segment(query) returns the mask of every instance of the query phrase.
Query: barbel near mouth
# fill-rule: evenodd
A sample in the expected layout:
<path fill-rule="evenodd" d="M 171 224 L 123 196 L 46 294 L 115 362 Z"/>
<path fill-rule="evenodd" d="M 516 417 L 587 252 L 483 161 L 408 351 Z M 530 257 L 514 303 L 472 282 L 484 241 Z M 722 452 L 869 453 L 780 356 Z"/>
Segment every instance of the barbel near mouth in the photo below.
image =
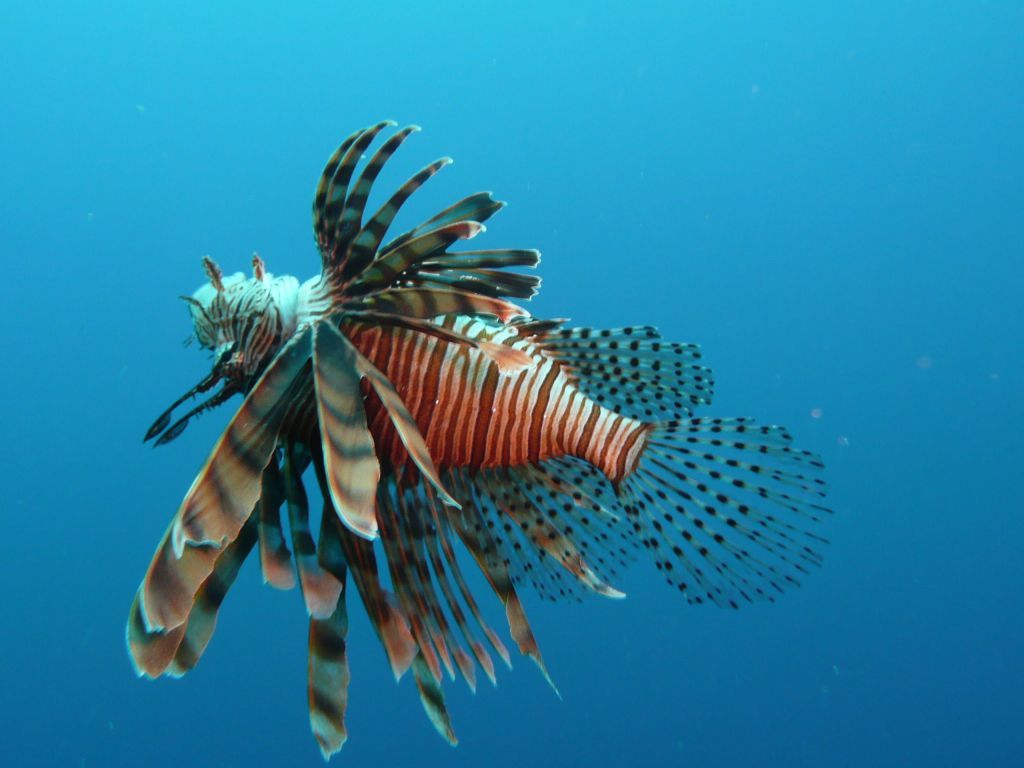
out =
<path fill-rule="evenodd" d="M 166 444 L 180 435 L 191 418 L 206 410 L 222 403 L 238 391 L 227 382 L 221 391 L 191 410 L 169 427 L 174 411 L 184 402 L 212 389 L 218 382 L 225 378 L 223 371 L 224 366 L 231 358 L 237 345 L 233 344 L 219 356 L 210 373 L 194 386 L 174 401 L 154 422 L 146 432 L 142 442 L 147 442 L 160 435 L 153 446 Z"/>

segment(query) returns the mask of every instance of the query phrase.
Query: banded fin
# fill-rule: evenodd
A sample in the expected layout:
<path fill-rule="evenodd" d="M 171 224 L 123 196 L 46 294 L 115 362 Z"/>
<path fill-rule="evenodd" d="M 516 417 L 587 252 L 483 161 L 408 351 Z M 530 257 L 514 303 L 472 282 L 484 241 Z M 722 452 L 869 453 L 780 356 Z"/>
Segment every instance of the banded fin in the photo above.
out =
<path fill-rule="evenodd" d="M 445 704 L 443 691 L 439 683 L 431 673 L 421 656 L 417 656 L 413 662 L 412 669 L 423 707 L 430 721 L 440 735 L 452 746 L 457 745 L 458 741 L 452 728 L 451 722 Z"/>
<path fill-rule="evenodd" d="M 415 318 L 432 318 L 442 315 L 457 314 L 474 315 L 478 314 L 493 315 L 506 322 L 516 317 L 529 316 L 525 310 L 512 303 L 499 298 L 448 289 L 408 288 L 394 288 L 383 292 L 371 294 L 355 305 L 352 309 L 366 308 L 385 313 L 405 315 Z"/>
<path fill-rule="evenodd" d="M 511 521 L 513 525 L 505 527 L 510 537 L 521 536 L 529 543 L 531 554 L 536 554 L 536 560 L 551 579 L 552 586 L 560 597 L 578 597 L 575 587 L 578 583 L 603 596 L 621 598 L 624 594 L 610 586 L 590 565 L 576 542 L 576 531 L 564 521 L 558 510 L 548 506 L 524 473 L 519 468 L 490 470 L 479 474 L 478 487 L 487 494 L 489 503 Z M 533 583 L 543 589 L 535 577 Z"/>
<path fill-rule="evenodd" d="M 347 731 L 344 721 L 350 675 L 347 659 L 346 640 L 348 625 L 347 611 L 344 600 L 340 600 L 332 616 L 324 619 L 311 618 L 309 625 L 308 693 L 311 728 L 325 761 L 341 749 L 347 739 Z"/>
<path fill-rule="evenodd" d="M 378 529 L 375 513 L 375 494 L 380 475 L 380 466 L 375 452 L 373 439 L 367 425 L 360 384 L 360 373 L 357 369 L 357 351 L 330 322 L 318 322 L 313 329 L 314 377 L 318 418 L 329 496 L 339 517 L 350 530 L 367 539 L 375 539 Z"/>
<path fill-rule="evenodd" d="M 398 248 L 424 231 L 457 222 L 466 221 L 484 222 L 504 207 L 505 203 L 494 200 L 491 192 L 480 192 L 468 196 L 460 200 L 426 220 L 407 232 L 395 238 L 381 249 L 381 253 L 388 253 Z"/>
<path fill-rule="evenodd" d="M 285 496 L 283 481 L 276 457 L 268 465 L 263 474 L 261 495 L 258 505 L 258 536 L 261 567 L 264 582 L 278 589 L 286 590 L 295 587 L 295 574 L 292 567 L 292 557 L 282 528 L 281 509 Z"/>
<path fill-rule="evenodd" d="M 334 578 L 341 586 L 334 610 L 327 618 L 309 618 L 308 695 L 311 728 L 325 759 L 340 750 L 347 738 L 347 731 L 344 721 L 350 677 L 347 659 L 346 643 L 348 620 L 345 593 L 347 569 L 340 543 L 330 532 L 333 517 L 327 509 L 321 520 L 321 533 L 318 548 L 318 560 L 322 568 Z"/>
<path fill-rule="evenodd" d="M 325 216 L 328 191 L 343 157 L 355 141 L 364 133 L 366 129 L 361 129 L 348 136 L 329 158 L 320 176 L 314 195 L 314 199 L 312 207 L 312 215 L 314 235 L 322 254 L 326 257 L 329 252 L 329 242 L 327 236 L 328 229 L 331 223 Z"/>
<path fill-rule="evenodd" d="M 342 589 L 342 583 L 334 574 L 321 566 L 317 545 L 313 539 L 310 527 L 308 498 L 302 480 L 302 475 L 310 460 L 305 451 L 295 446 L 287 446 L 284 452 L 283 481 L 300 590 L 308 613 L 312 618 L 327 618 L 334 612 Z M 329 496 L 324 495 L 326 517 L 333 518 L 337 516 L 329 500 Z M 323 546 L 323 535 L 321 534 L 321 546 Z"/>
<path fill-rule="evenodd" d="M 448 224 L 428 231 L 407 241 L 403 245 L 380 256 L 346 287 L 346 291 L 350 296 L 385 289 L 393 284 L 398 277 L 431 256 L 442 253 L 457 240 L 471 239 L 484 230 L 483 224 L 472 221 L 462 221 Z"/>
<path fill-rule="evenodd" d="M 261 476 L 273 453 L 282 420 L 290 404 L 289 391 L 309 356 L 309 333 L 301 330 L 281 349 L 255 384 L 222 434 L 182 503 L 171 528 L 171 539 L 176 557 L 183 557 L 186 545 L 221 547 L 233 540 L 253 510 L 260 493 Z M 161 602 L 147 587 L 142 598 L 150 628 L 173 628 L 185 619 L 200 582 L 181 584 L 183 591 L 179 599 Z M 204 580 L 208 572 L 200 574 Z"/>
<path fill-rule="evenodd" d="M 417 644 L 404 617 L 380 582 L 375 553 L 371 542 L 352 533 L 337 516 L 328 514 L 323 516 L 320 540 L 320 547 L 332 552 L 341 552 L 355 583 L 371 623 L 384 647 L 396 680 L 400 679 L 412 664 L 418 652 Z M 321 492 L 325 499 L 329 497 L 326 474 L 322 456 L 313 454 L 312 458 Z"/>
<path fill-rule="evenodd" d="M 537 294 L 542 280 L 536 275 L 528 275 L 492 269 L 452 269 L 434 270 L 418 269 L 410 278 L 411 283 L 421 287 L 446 289 L 479 294 L 492 297 L 508 297 L 528 300 Z"/>
<path fill-rule="evenodd" d="M 366 149 L 384 128 L 394 125 L 394 121 L 383 121 L 368 128 L 356 132 L 333 154 L 323 172 L 314 197 L 314 230 L 325 268 L 336 263 L 339 257 L 343 255 L 347 244 L 344 227 L 347 222 L 344 215 L 348 186 L 356 166 Z"/>
<path fill-rule="evenodd" d="M 438 536 L 426 538 L 432 561 L 441 562 L 441 555 L 447 564 L 447 569 L 458 588 L 463 601 L 493 649 L 501 658 L 506 667 L 511 669 L 511 660 L 509 652 L 497 634 L 484 619 L 477 603 L 469 589 L 457 560 L 448 532 L 449 527 L 446 521 L 442 521 L 436 507 L 432 510 Z M 497 684 L 493 664 L 485 650 L 474 641 L 471 644 L 478 661 L 484 669 L 492 684 Z M 443 570 L 435 564 L 435 571 Z"/>
<path fill-rule="evenodd" d="M 463 468 L 451 471 L 458 495 L 465 500 L 464 509 L 445 508 L 449 522 L 478 565 L 505 608 L 510 632 L 521 653 L 533 660 L 556 695 L 560 695 L 547 669 L 515 588 L 505 552 L 500 541 L 495 541 L 490 528 L 481 520 L 480 513 L 483 507 L 478 500 L 479 496 L 474 477 Z"/>
<path fill-rule="evenodd" d="M 255 514 L 243 526 L 237 538 L 226 547 L 218 558 L 213 570 L 199 590 L 188 618 L 184 635 L 166 672 L 175 677 L 180 677 L 196 666 L 211 639 L 216 626 L 218 612 L 242 565 L 254 547 L 257 537 L 257 524 Z"/>
<path fill-rule="evenodd" d="M 422 169 L 403 184 L 362 228 L 352 241 L 341 277 L 342 282 L 347 282 L 362 272 L 373 260 L 387 231 L 404 202 L 424 183 L 444 167 L 452 162 L 450 158 L 441 158 Z"/>
<path fill-rule="evenodd" d="M 170 630 L 155 630 L 148 627 L 142 607 L 142 588 L 140 587 L 133 600 L 126 629 L 126 642 L 134 670 L 138 676 L 158 677 L 163 674 L 172 661 L 186 629 L 184 623 Z M 168 531 L 165 540 L 170 536 Z"/>
<path fill-rule="evenodd" d="M 235 540 L 223 549 L 188 547 L 180 560 L 170 555 L 170 528 L 165 535 L 160 551 L 166 554 L 159 560 L 164 564 L 157 572 L 163 572 L 162 580 L 168 582 L 192 570 L 204 570 L 210 557 L 215 558 L 211 570 L 197 591 L 186 620 L 170 630 L 153 629 L 148 626 L 142 606 L 143 585 L 139 589 L 131 607 L 126 633 L 127 645 L 137 674 L 155 678 L 163 674 L 179 676 L 195 665 L 209 641 L 215 626 L 217 612 L 241 565 L 253 546 L 256 534 L 255 517 L 250 517 Z"/>
<path fill-rule="evenodd" d="M 417 126 L 408 126 L 398 131 L 386 140 L 364 167 L 357 182 L 345 199 L 343 210 L 335 219 L 334 242 L 339 245 L 345 243 L 347 247 L 346 257 L 351 256 L 351 244 L 347 236 L 360 227 L 364 210 L 373 184 L 386 162 L 411 133 L 420 130 Z M 344 264 L 343 269 L 356 275 L 360 267 L 356 264 Z M 369 136 L 371 141 L 376 136 Z"/>

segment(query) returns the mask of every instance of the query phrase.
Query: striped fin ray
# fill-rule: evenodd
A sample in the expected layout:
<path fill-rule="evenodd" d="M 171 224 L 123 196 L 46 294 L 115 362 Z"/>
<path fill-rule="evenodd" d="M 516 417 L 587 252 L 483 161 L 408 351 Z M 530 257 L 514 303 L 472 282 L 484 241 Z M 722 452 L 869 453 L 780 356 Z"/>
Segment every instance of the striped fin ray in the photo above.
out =
<path fill-rule="evenodd" d="M 528 365 L 532 360 L 528 353 L 509 344 L 490 342 L 473 337 L 452 328 L 452 318 L 444 318 L 440 323 L 433 320 L 373 311 L 358 311 L 345 314 L 345 322 L 357 321 L 361 323 L 381 326 L 402 328 L 447 342 L 466 346 L 480 351 L 493 361 L 501 370 L 513 370 Z"/>
<path fill-rule="evenodd" d="M 347 257 L 350 252 L 348 234 L 360 229 L 363 215 L 372 186 L 384 165 L 411 133 L 420 130 L 417 126 L 409 126 L 398 131 L 390 137 L 385 142 L 364 167 L 355 185 L 345 200 L 341 215 L 335 218 L 333 241 L 339 245 L 345 243 Z M 374 138 L 375 134 L 370 137 L 370 142 Z"/>
<path fill-rule="evenodd" d="M 281 410 L 272 399 L 288 388 L 284 380 L 299 367 L 296 345 L 284 359 L 287 370 L 276 370 L 273 363 L 229 424 L 166 533 L 148 569 L 140 591 L 140 611 L 148 630 L 172 629 L 182 624 L 191 610 L 196 593 L 211 572 L 224 544 L 199 543 L 179 544 L 182 538 L 182 519 L 188 514 L 214 521 L 208 528 L 191 528 L 193 537 L 203 539 L 215 536 L 227 543 L 234 538 L 253 511 L 260 492 L 260 479 L 273 451 Z M 264 414 L 264 424 L 250 422 L 254 414 Z M 246 439 L 251 441 L 252 448 L 244 448 Z M 247 512 L 241 510 L 247 501 L 249 505 Z"/>
<path fill-rule="evenodd" d="M 385 649 L 396 681 L 408 670 L 418 653 L 418 647 L 411 633 L 405 618 L 395 604 L 392 597 L 381 585 L 374 551 L 371 543 L 348 532 L 347 528 L 339 530 L 340 520 L 334 523 L 334 533 L 338 536 L 357 587 L 369 617 Z"/>
<path fill-rule="evenodd" d="M 314 236 L 322 255 L 329 251 L 327 233 L 330 222 L 325 217 L 325 209 L 328 191 L 337 168 L 345 154 L 359 136 L 366 130 L 360 129 L 347 137 L 329 158 L 320 176 L 314 195 L 312 213 Z"/>
<path fill-rule="evenodd" d="M 314 379 L 322 445 L 329 495 L 340 518 L 349 528 L 362 537 L 372 540 L 377 534 L 378 527 L 375 515 L 375 497 L 381 469 L 374 448 L 374 442 L 367 425 L 360 384 L 360 374 L 356 367 L 358 354 L 355 349 L 330 322 L 319 322 L 314 327 Z"/>
<path fill-rule="evenodd" d="M 217 612 L 242 563 L 253 547 L 257 533 L 256 516 L 252 515 L 243 526 L 237 538 L 221 550 L 210 547 L 187 547 L 181 558 L 173 557 L 170 546 L 170 527 L 164 538 L 156 560 L 160 563 L 154 574 L 165 583 L 177 578 L 188 581 L 195 577 L 181 576 L 195 570 L 201 573 L 210 567 L 210 571 L 197 591 L 186 620 L 170 630 L 153 630 L 148 627 L 142 609 L 142 585 L 132 604 L 127 630 L 127 641 L 131 657 L 138 673 L 154 677 L 167 673 L 177 676 L 194 667 L 213 634 Z M 264 473 L 264 489 L 268 484 L 268 472 L 277 462 L 271 461 Z"/>
<path fill-rule="evenodd" d="M 483 656 L 482 666 L 493 680 L 493 665 L 469 628 L 460 604 L 449 583 L 443 565 L 430 555 L 430 547 L 426 544 L 436 536 L 436 530 L 432 530 L 434 500 L 430 488 L 415 487 L 404 490 L 397 498 L 399 517 L 407 523 L 400 527 L 399 533 L 415 556 L 431 607 L 444 640 L 469 688 L 475 692 L 476 686 L 476 670 L 472 659 L 452 631 L 437 592 L 439 588 L 448 613 L 478 660 Z"/>
<path fill-rule="evenodd" d="M 558 690 L 549 674 L 517 593 L 509 567 L 500 544 L 495 542 L 489 528 L 481 518 L 482 505 L 478 504 L 476 491 L 471 475 L 465 470 L 460 468 L 452 471 L 459 496 L 465 500 L 464 509 L 444 508 L 450 523 L 463 543 L 470 552 L 493 589 L 505 607 L 510 633 L 521 653 L 532 659 L 557 695 Z"/>
<path fill-rule="evenodd" d="M 268 465 L 263 474 L 261 495 L 258 505 L 258 536 L 261 567 L 264 582 L 280 589 L 292 589 L 295 585 L 295 574 L 292 567 L 292 557 L 282 528 L 281 507 L 285 499 L 284 483 L 276 457 Z"/>
<path fill-rule="evenodd" d="M 477 661 L 484 670 L 492 684 L 496 684 L 496 679 L 493 661 L 488 653 L 472 631 L 456 594 L 453 589 L 437 544 L 437 531 L 427 529 L 424 533 L 422 540 L 426 555 L 429 559 L 438 584 L 454 621 Z M 463 661 L 457 653 L 457 659 L 464 676 L 472 691 L 476 691 L 475 669 L 467 657 Z M 438 521 L 436 503 L 429 488 L 424 488 L 426 507 L 431 511 L 431 520 Z M 472 670 L 472 676 L 466 673 Z"/>
<path fill-rule="evenodd" d="M 511 668 L 511 661 L 509 653 L 502 641 L 482 616 L 480 609 L 469 588 L 461 571 L 449 533 L 450 526 L 446 518 L 441 516 L 438 505 L 432 503 L 431 510 L 436 535 L 426 537 L 426 543 L 436 572 L 445 571 L 444 563 L 447 563 L 447 570 L 456 584 L 463 601 L 494 650 L 501 658 L 507 668 Z M 496 681 L 490 659 L 482 649 L 478 651 L 474 646 L 474 651 L 491 680 L 493 685 Z M 480 657 L 486 657 L 486 662 Z"/>
<path fill-rule="evenodd" d="M 283 481 L 299 585 L 308 614 L 315 618 L 329 617 L 335 609 L 343 585 L 332 573 L 321 566 L 316 545 L 313 539 L 309 521 L 309 502 L 301 476 L 309 463 L 308 453 L 299 446 L 291 445 L 284 450 Z M 335 517 L 334 510 L 330 507 L 328 516 Z M 325 507 L 329 497 L 325 496 Z"/>
<path fill-rule="evenodd" d="M 321 253 L 325 271 L 335 264 L 340 257 L 344 255 L 347 243 L 337 238 L 344 235 L 339 223 L 343 219 L 348 186 L 358 162 L 366 149 L 384 128 L 394 125 L 394 121 L 382 121 L 355 134 L 336 153 L 339 157 L 336 161 L 333 154 L 321 178 L 322 190 L 319 185 L 314 200 L 314 230 Z"/>
<path fill-rule="evenodd" d="M 430 556 L 427 544 L 436 534 L 427 515 L 433 504 L 429 488 L 409 488 L 399 491 L 391 483 L 379 493 L 378 503 L 381 519 L 382 538 L 391 572 L 392 584 L 418 641 L 424 662 L 439 682 L 441 677 L 438 659 L 443 662 L 450 676 L 454 677 L 452 658 L 472 691 L 476 688 L 476 673 L 472 659 L 453 633 L 448 618 L 449 613 L 470 646 L 487 673 L 493 680 L 493 664 L 469 629 L 458 601 L 448 582 L 443 568 Z M 438 587 L 445 600 L 443 605 L 437 591 Z"/>
<path fill-rule="evenodd" d="M 587 517 L 576 514 L 577 505 L 567 497 L 552 499 L 530 465 L 502 471 L 504 483 L 515 486 L 522 504 L 535 510 L 536 518 L 544 522 L 531 531 L 530 540 L 536 546 L 543 548 L 551 558 L 593 592 L 609 598 L 623 598 L 625 594 L 608 584 L 615 576 L 613 565 L 605 560 L 600 547 L 592 547 L 592 543 L 599 542 L 604 530 L 587 530 L 593 526 L 580 524 Z"/>
<path fill-rule="evenodd" d="M 381 474 L 373 448 L 373 439 L 367 427 L 359 380 L 366 378 L 383 405 L 407 452 L 419 470 L 449 504 L 458 504 L 443 487 L 424 439 L 414 419 L 388 378 L 357 350 L 342 332 L 328 320 L 317 324 L 315 340 L 319 423 L 331 484 L 332 498 L 338 503 L 359 505 L 351 508 L 337 507 L 348 525 L 365 538 L 372 538 L 376 533 L 376 522 L 373 515 L 374 495 Z"/>
<path fill-rule="evenodd" d="M 773 595 L 799 583 L 801 577 L 822 561 L 815 547 L 826 542 L 809 528 L 830 511 L 820 503 L 826 492 L 818 475 L 823 465 L 815 455 L 792 448 L 790 436 L 779 427 L 760 426 L 747 419 L 698 419 L 661 425 L 651 432 L 636 471 L 619 488 L 626 514 L 667 580 L 693 603 L 711 602 L 724 607 L 737 608 L 740 601 L 773 600 Z"/>
<path fill-rule="evenodd" d="M 437 288 L 394 288 L 379 293 L 371 294 L 361 301 L 362 307 L 385 313 L 406 315 L 416 318 L 429 318 L 451 314 L 474 315 L 478 314 L 493 315 L 506 322 L 515 317 L 525 317 L 529 314 L 523 309 L 512 303 L 501 299 L 457 290 Z"/>
<path fill-rule="evenodd" d="M 347 703 L 350 674 L 347 660 L 346 641 L 349 620 L 343 596 L 333 613 L 325 619 L 310 618 L 309 627 L 308 693 L 311 728 L 325 759 L 339 751 L 347 739 L 347 731 L 344 720 Z"/>
<path fill-rule="evenodd" d="M 505 203 L 494 199 L 491 192 L 479 192 L 462 199 L 408 231 L 396 237 L 381 249 L 382 254 L 389 253 L 426 230 L 444 226 L 451 223 L 463 221 L 472 221 L 483 223 L 504 207 Z"/>
<path fill-rule="evenodd" d="M 438 732 L 450 745 L 455 746 L 458 742 L 452 727 L 449 715 L 446 708 L 443 690 L 440 684 L 430 671 L 421 655 L 417 655 L 412 664 L 412 669 L 423 707 L 430 721 Z"/>
<path fill-rule="evenodd" d="M 275 357 L 257 381 L 225 429 L 185 498 L 172 525 L 171 541 L 176 555 L 181 558 L 186 545 L 221 546 L 233 539 L 253 510 L 260 493 L 261 476 L 273 453 L 282 421 L 291 403 L 290 391 L 309 355 L 309 334 L 304 331 L 296 334 Z M 199 583 L 182 583 L 180 593 L 172 597 L 150 589 L 148 574 L 143 603 L 148 622 L 152 628 L 169 628 L 179 625 L 186 616 Z"/>
<path fill-rule="evenodd" d="M 347 731 L 344 721 L 350 676 L 347 659 L 346 641 L 348 624 L 345 590 L 347 566 L 340 542 L 332 533 L 333 515 L 329 509 L 325 509 L 321 522 L 321 530 L 317 551 L 318 564 L 341 586 L 332 614 L 323 618 L 311 617 L 309 623 L 308 650 L 308 699 L 311 728 L 325 759 L 340 750 L 347 738 Z"/>
<path fill-rule="evenodd" d="M 133 667 L 137 675 L 155 678 L 163 674 L 172 661 L 186 629 L 184 624 L 169 630 L 150 630 L 146 625 L 141 606 L 141 588 L 133 600 L 126 629 L 126 642 Z"/>
<path fill-rule="evenodd" d="M 380 489 L 378 503 L 382 524 L 382 541 L 387 557 L 392 586 L 400 602 L 424 661 L 437 682 L 442 679 L 441 661 L 450 674 L 454 674 L 444 635 L 439 622 L 444 622 L 438 603 L 427 594 L 430 577 L 423 559 L 417 556 L 409 541 L 421 521 L 399 509 L 400 496 L 395 493 L 394 483 L 388 483 Z"/>
<path fill-rule="evenodd" d="M 484 230 L 483 224 L 472 221 L 462 221 L 447 224 L 412 238 L 399 247 L 380 256 L 346 287 L 346 294 L 353 295 L 386 289 L 393 284 L 398 276 L 433 255 L 442 253 L 457 240 L 471 239 Z"/>
<path fill-rule="evenodd" d="M 226 547 L 218 558 L 214 568 L 197 593 L 193 607 L 188 618 L 185 632 L 175 654 L 173 661 L 168 668 L 168 674 L 178 677 L 195 667 L 212 637 L 216 624 L 218 612 L 243 563 L 255 545 L 258 533 L 256 516 L 254 514 L 243 526 L 237 538 Z"/>
<path fill-rule="evenodd" d="M 420 264 L 420 268 L 429 270 L 458 269 L 462 270 L 488 268 L 495 269 L 506 269 L 512 267 L 524 267 L 533 268 L 540 264 L 540 252 L 534 249 L 483 249 L 439 254 L 426 259 Z"/>
<path fill-rule="evenodd" d="M 337 515 L 325 514 L 322 519 L 321 546 L 327 551 L 336 551 L 342 554 L 365 607 L 368 616 L 387 654 L 396 681 L 409 669 L 418 653 L 418 646 L 402 613 L 395 604 L 391 596 L 380 583 L 379 573 L 373 546 L 371 542 L 353 533 L 341 521 Z M 330 498 L 322 455 L 313 455 L 313 462 L 321 492 L 325 499 Z"/>
<path fill-rule="evenodd" d="M 346 283 L 361 273 L 375 258 L 383 238 L 402 205 L 414 192 L 441 169 L 452 162 L 450 158 L 441 158 L 422 169 L 402 185 L 362 228 L 353 239 L 340 276 L 341 282 Z"/>
<path fill-rule="evenodd" d="M 538 276 L 522 274 L 492 269 L 476 268 L 468 269 L 417 270 L 410 280 L 415 285 L 430 288 L 441 288 L 481 294 L 492 297 L 508 297 L 528 300 L 538 293 L 541 280 Z"/>

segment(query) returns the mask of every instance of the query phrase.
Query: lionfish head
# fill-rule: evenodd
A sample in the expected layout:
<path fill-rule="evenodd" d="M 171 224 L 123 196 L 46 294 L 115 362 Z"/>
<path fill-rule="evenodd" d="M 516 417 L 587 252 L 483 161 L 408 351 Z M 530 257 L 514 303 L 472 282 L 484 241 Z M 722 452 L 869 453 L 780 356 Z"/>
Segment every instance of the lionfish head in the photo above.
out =
<path fill-rule="evenodd" d="M 188 305 L 193 322 L 195 337 L 201 347 L 212 352 L 214 363 L 210 373 L 176 400 L 158 418 L 147 431 L 144 441 L 156 438 L 154 445 L 162 445 L 178 437 L 194 417 L 221 404 L 237 393 L 246 393 L 275 354 L 294 332 L 297 322 L 299 283 L 293 276 L 275 277 L 266 271 L 262 259 L 254 253 L 252 278 L 248 278 L 240 272 L 225 276 L 209 255 L 202 260 L 209 280 L 191 295 L 182 297 Z M 174 410 L 187 400 L 215 388 L 220 383 L 220 389 L 171 424 Z"/>

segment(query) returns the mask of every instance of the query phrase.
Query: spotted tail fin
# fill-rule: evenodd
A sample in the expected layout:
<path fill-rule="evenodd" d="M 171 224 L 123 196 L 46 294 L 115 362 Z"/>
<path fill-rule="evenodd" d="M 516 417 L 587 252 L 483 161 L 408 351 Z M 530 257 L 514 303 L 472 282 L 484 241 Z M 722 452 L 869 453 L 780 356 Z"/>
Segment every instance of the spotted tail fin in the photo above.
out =
<path fill-rule="evenodd" d="M 823 466 L 818 456 L 792 447 L 790 435 L 781 427 L 757 425 L 752 419 L 695 419 L 663 423 L 649 433 L 636 470 L 621 483 L 618 491 L 628 520 L 668 582 L 694 603 L 707 602 L 736 609 L 742 601 L 771 600 L 786 587 L 799 585 L 801 577 L 822 562 L 818 547 L 827 541 L 812 529 L 830 512 L 822 503 L 827 489 L 820 476 Z"/>

